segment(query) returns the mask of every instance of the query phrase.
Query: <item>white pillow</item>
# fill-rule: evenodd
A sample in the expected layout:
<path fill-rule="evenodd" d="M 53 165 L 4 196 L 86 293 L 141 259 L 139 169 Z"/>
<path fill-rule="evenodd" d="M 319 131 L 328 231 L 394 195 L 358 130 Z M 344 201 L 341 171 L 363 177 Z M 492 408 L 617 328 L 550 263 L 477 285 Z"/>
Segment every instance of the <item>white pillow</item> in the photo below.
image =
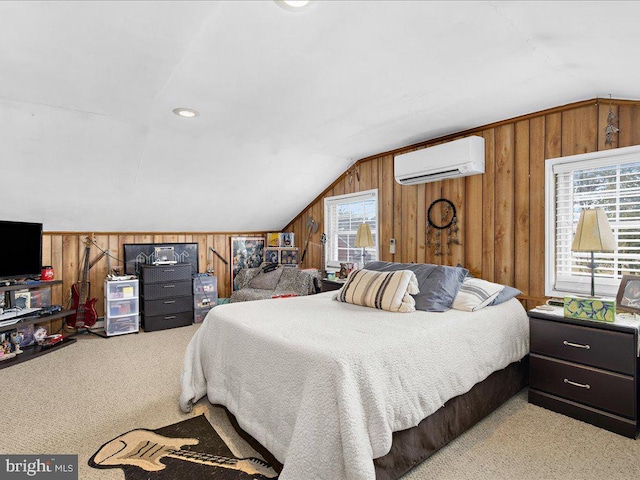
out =
<path fill-rule="evenodd" d="M 476 311 L 481 309 L 490 304 L 499 294 L 504 289 L 504 285 L 497 284 L 476 278 L 466 278 L 460 287 L 458 293 L 453 302 L 452 308 L 465 311 Z"/>

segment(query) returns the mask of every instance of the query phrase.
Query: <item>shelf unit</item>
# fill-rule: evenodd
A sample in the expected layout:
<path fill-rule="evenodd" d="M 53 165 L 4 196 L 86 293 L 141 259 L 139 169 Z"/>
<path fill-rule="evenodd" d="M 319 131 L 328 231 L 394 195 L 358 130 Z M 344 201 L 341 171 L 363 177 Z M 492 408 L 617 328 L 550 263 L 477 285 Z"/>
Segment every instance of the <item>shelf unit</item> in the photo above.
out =
<path fill-rule="evenodd" d="M 119 280 L 113 280 L 105 279 L 104 286 L 105 297 L 104 300 L 104 331 L 107 336 L 112 336 L 130 333 L 137 333 L 139 330 L 139 285 L 137 279 Z"/>
<path fill-rule="evenodd" d="M 210 276 L 197 276 L 193 278 L 194 310 L 194 323 L 200 323 L 203 321 L 210 309 L 216 306 L 218 298 L 217 283 L 217 277 L 209 275 Z"/>
<path fill-rule="evenodd" d="M 53 352 L 76 342 L 75 338 L 65 337 L 61 342 L 53 346 L 47 347 L 43 347 L 39 345 L 34 345 L 22 348 L 23 353 L 19 354 L 12 358 L 0 361 L 0 369 L 28 361 L 39 356 Z M 20 317 L 18 322 L 8 325 L 0 326 L 0 333 L 13 330 L 29 324 L 43 323 L 62 318 L 63 318 L 76 312 L 73 310 L 63 310 L 52 314 L 43 316 L 35 315 Z M 8 291 L 31 290 L 49 287 L 62 284 L 62 280 L 54 280 L 52 281 L 42 281 L 26 282 L 8 285 L 0 285 L 0 295 Z"/>
<path fill-rule="evenodd" d="M 52 280 L 50 281 L 37 281 L 21 282 L 8 285 L 0 285 L 0 292 L 17 290 L 30 289 L 49 287 L 54 285 L 58 285 L 62 284 L 62 280 Z"/>
<path fill-rule="evenodd" d="M 14 357 L 6 360 L 0 361 L 0 370 L 32 359 L 52 352 L 60 349 L 76 342 L 76 338 L 64 337 L 62 341 L 55 345 L 48 347 L 43 347 L 39 345 L 34 345 L 27 347 L 22 347 L 22 353 L 17 355 Z"/>

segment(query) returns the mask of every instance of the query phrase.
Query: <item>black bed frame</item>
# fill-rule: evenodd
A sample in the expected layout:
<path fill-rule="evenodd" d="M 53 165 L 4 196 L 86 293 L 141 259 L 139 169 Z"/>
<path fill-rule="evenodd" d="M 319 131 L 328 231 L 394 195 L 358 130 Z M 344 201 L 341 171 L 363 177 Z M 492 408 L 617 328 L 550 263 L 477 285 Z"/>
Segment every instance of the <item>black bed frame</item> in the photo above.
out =
<path fill-rule="evenodd" d="M 384 456 L 374 460 L 376 480 L 396 480 L 483 419 L 512 397 L 528 384 L 528 355 L 520 361 L 512 363 L 504 369 L 495 372 L 472 388 L 469 392 L 451 399 L 441 408 L 423 420 L 415 427 L 393 433 L 393 442 L 390 452 Z M 243 438 L 269 462 L 279 473 L 282 469 L 282 465 L 274 456 L 249 434 L 241 429 L 234 415 L 225 409 L 232 424 L 238 433 Z"/>

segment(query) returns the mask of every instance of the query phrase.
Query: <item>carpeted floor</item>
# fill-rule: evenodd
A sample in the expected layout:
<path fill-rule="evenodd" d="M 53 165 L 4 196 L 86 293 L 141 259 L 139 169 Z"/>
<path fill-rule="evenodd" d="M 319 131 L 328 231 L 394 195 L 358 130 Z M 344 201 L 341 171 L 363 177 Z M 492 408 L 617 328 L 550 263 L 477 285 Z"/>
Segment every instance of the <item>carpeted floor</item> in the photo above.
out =
<path fill-rule="evenodd" d="M 3 423 L 0 438 L 0 453 L 20 453 L 79 454 L 80 479 L 124 479 L 121 470 L 98 470 L 88 467 L 87 461 L 105 442 L 133 428 L 155 429 L 202 414 L 221 421 L 220 410 L 209 406 L 205 399 L 200 401 L 192 413 L 185 415 L 178 409 L 179 378 L 186 346 L 198 325 L 163 331 L 135 334 L 104 339 L 90 335 L 79 336 L 77 343 L 50 354 L 0 371 L 0 417 Z M 407 475 L 406 480 L 431 479 L 449 480 L 574 479 L 631 479 L 640 477 L 640 443 L 528 404 L 525 389 L 492 415 Z M 238 457 L 251 456 L 252 451 L 242 440 L 231 438 L 232 449 Z"/>

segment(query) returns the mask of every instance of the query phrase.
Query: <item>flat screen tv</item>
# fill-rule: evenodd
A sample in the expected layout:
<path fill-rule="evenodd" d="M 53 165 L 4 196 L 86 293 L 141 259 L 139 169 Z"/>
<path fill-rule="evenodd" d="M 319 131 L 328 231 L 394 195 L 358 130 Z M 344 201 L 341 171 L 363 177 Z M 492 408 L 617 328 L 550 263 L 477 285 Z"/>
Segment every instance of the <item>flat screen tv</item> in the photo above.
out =
<path fill-rule="evenodd" d="M 0 220 L 0 279 L 31 277 L 37 277 L 41 274 L 42 258 L 42 235 L 43 227 L 41 223 L 36 223 L 5 221 Z"/>

